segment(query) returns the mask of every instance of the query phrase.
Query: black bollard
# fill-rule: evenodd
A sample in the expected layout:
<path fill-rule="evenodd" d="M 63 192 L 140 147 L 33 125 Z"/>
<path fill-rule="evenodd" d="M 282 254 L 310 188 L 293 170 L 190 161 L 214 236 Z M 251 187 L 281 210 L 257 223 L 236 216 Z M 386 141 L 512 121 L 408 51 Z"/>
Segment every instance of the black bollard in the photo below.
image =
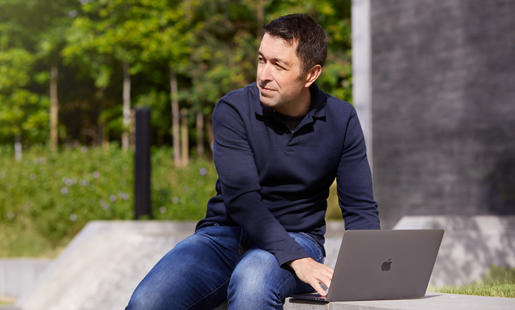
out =
<path fill-rule="evenodd" d="M 150 159 L 151 134 L 150 123 L 150 108 L 137 108 L 135 111 L 135 119 L 136 123 L 135 134 L 136 141 L 135 146 L 135 196 L 135 220 L 143 216 L 150 218 L 151 216 L 151 207 L 150 190 L 151 186 L 150 181 L 151 172 Z"/>

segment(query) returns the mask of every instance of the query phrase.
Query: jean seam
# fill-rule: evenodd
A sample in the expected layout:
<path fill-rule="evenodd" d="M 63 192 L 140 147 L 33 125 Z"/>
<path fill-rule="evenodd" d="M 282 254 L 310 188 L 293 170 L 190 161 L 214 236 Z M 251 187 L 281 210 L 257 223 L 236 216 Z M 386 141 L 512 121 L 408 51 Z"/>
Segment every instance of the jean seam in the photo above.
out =
<path fill-rule="evenodd" d="M 293 278 L 295 278 L 295 276 L 291 274 L 277 287 L 276 295 L 277 294 L 281 291 L 282 286 L 284 286 L 287 282 L 288 281 Z M 281 299 L 281 302 L 284 306 L 284 300 Z M 285 298 L 287 297 L 286 295 Z"/>
<path fill-rule="evenodd" d="M 316 244 L 318 250 L 319 250 L 318 254 L 319 253 L 317 261 L 320 261 L 322 258 L 322 254 L 323 252 L 319 243 L 312 237 L 308 234 L 303 232 L 300 232 L 298 233 L 308 238 Z"/>
<path fill-rule="evenodd" d="M 230 279 L 230 277 L 220 285 L 213 290 L 209 293 L 206 295 L 202 297 L 186 308 L 184 309 L 186 310 L 191 308 L 195 305 L 209 296 L 218 290 L 226 284 Z"/>

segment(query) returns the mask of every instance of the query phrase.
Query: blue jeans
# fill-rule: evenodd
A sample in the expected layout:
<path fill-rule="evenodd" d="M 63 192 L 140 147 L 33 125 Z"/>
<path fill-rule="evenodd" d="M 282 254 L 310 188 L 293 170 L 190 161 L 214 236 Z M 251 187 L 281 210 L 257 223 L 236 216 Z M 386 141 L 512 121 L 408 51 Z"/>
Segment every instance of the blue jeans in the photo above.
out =
<path fill-rule="evenodd" d="M 126 310 L 214 309 L 228 299 L 228 309 L 281 309 L 285 298 L 290 294 L 310 292 L 314 288 L 298 279 L 292 269 L 287 266 L 280 266 L 272 254 L 255 246 L 240 227 L 218 226 L 201 228 L 191 236 L 180 242 L 161 259 L 141 282 L 133 293 Z M 289 233 L 307 252 L 316 261 L 323 263 L 323 249 L 308 235 L 301 233 Z"/>

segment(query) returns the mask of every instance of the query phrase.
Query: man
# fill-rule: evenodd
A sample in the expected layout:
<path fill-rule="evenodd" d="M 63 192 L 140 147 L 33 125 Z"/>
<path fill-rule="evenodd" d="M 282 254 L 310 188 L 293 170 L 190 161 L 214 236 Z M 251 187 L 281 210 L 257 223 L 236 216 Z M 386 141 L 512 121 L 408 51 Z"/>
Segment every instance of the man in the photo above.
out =
<path fill-rule="evenodd" d="M 213 127 L 215 136 L 214 159 L 219 177 L 216 185 L 217 195 L 209 201 L 206 218 L 199 222 L 195 234 L 176 245 L 149 273 L 135 291 L 127 309 L 213 309 L 228 299 L 228 309 L 281 309 L 285 298 L 291 294 L 315 290 L 326 295 L 321 285 L 330 286 L 333 270 L 323 264 L 326 202 L 330 186 L 336 177 L 340 204 L 347 229 L 379 229 L 376 203 L 373 199 L 371 178 L 362 131 L 355 111 L 352 106 L 321 91 L 315 83 L 321 72 L 327 53 L 327 40 L 324 30 L 310 17 L 301 13 L 281 17 L 268 24 L 258 52 L 257 82 L 230 93 L 220 99 L 213 112 Z"/>

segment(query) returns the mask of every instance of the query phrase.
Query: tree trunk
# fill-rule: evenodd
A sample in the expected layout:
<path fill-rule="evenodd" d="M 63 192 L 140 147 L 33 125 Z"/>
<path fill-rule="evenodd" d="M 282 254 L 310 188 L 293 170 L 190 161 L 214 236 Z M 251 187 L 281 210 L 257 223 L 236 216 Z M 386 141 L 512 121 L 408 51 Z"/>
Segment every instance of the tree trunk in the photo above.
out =
<path fill-rule="evenodd" d="M 21 161 L 22 159 L 22 147 L 21 138 L 21 134 L 16 134 L 15 137 L 15 142 L 14 146 L 15 152 L 15 160 L 17 161 Z"/>
<path fill-rule="evenodd" d="M 123 125 L 124 127 L 122 135 L 122 149 L 126 151 L 129 149 L 129 134 L 131 118 L 131 100 L 130 96 L 131 86 L 129 69 L 129 63 L 124 61 L 122 64 L 123 68 Z"/>
<path fill-rule="evenodd" d="M 99 116 L 98 123 L 98 139 L 97 137 L 98 144 L 96 144 L 100 147 L 107 148 L 109 145 L 109 133 L 105 125 L 105 120 L 104 120 L 100 117 L 104 111 L 105 109 L 105 94 L 104 96 L 105 89 L 104 87 L 100 87 L 99 89 L 98 87 L 95 98 L 100 102 Z"/>
<path fill-rule="evenodd" d="M 136 111 L 133 109 L 131 109 L 130 112 L 131 117 L 130 118 L 130 131 L 129 147 L 131 151 L 135 151 L 136 135 L 136 130 L 135 117 Z"/>
<path fill-rule="evenodd" d="M 208 119 L 207 122 L 207 129 L 209 141 L 209 145 L 211 150 L 211 152 L 213 152 L 214 142 L 214 135 L 212 126 L 212 122 L 211 119 Z"/>
<path fill-rule="evenodd" d="M 199 111 L 196 116 L 196 121 L 197 141 L 197 155 L 199 158 L 204 156 L 204 136 L 203 132 L 204 128 L 204 119 L 203 112 Z"/>
<path fill-rule="evenodd" d="M 264 27 L 263 29 L 264 23 L 264 7 L 263 0 L 258 0 L 256 4 L 257 14 L 257 29 L 258 47 L 261 41 L 261 40 L 264 35 Z"/>
<path fill-rule="evenodd" d="M 174 162 L 175 166 L 181 166 L 181 155 L 180 132 L 180 117 L 178 97 L 178 93 L 177 78 L 174 71 L 170 66 L 170 77 L 171 99 L 172 125 L 173 145 L 174 158 Z"/>
<path fill-rule="evenodd" d="M 52 152 L 56 152 L 58 148 L 58 108 L 59 110 L 58 101 L 58 66 L 54 64 L 51 68 L 50 94 L 50 101 L 51 105 L 50 106 L 50 149 Z"/>
<path fill-rule="evenodd" d="M 183 108 L 181 111 L 181 140 L 182 144 L 181 149 L 181 165 L 183 166 L 187 166 L 189 162 L 189 142 L 188 135 L 189 137 L 188 128 L 188 120 L 187 109 Z"/>

